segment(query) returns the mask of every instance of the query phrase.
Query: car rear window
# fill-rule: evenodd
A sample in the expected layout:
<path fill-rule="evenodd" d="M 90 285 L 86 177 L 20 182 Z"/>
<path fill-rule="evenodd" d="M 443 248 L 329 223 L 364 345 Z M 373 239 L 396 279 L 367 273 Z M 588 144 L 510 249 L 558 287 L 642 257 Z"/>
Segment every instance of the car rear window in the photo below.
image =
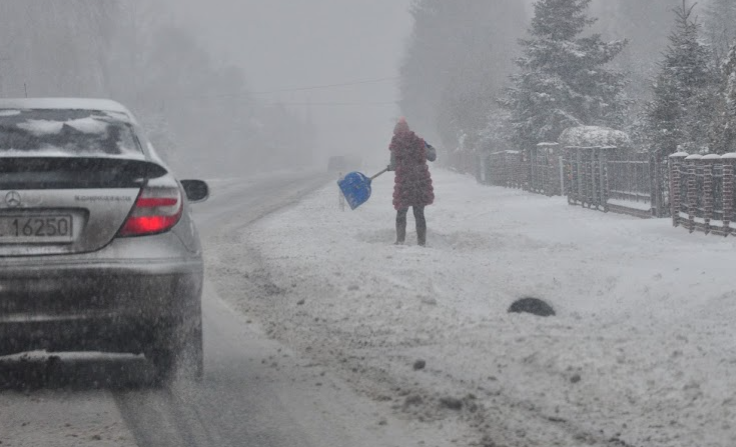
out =
<path fill-rule="evenodd" d="M 0 156 L 124 156 L 143 157 L 142 149 L 134 133 L 132 125 L 122 115 L 112 112 L 85 110 L 20 110 L 0 109 Z"/>

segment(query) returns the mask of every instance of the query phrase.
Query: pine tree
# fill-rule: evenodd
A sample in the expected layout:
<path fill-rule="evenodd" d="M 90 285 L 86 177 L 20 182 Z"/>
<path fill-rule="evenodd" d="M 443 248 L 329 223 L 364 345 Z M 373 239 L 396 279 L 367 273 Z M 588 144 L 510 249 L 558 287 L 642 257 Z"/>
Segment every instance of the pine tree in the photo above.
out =
<path fill-rule="evenodd" d="M 680 150 L 691 152 L 703 152 L 708 150 L 708 129 L 711 118 L 717 79 L 712 68 L 712 54 L 709 48 L 700 41 L 701 26 L 693 16 L 694 5 L 688 7 L 684 0 L 682 6 L 674 11 L 676 16 L 676 26 L 669 38 L 670 42 L 660 66 L 660 72 L 654 85 L 654 99 L 649 104 L 646 111 L 647 123 L 646 133 L 651 145 L 651 150 L 659 150 L 670 153 Z"/>
<path fill-rule="evenodd" d="M 594 29 L 611 39 L 629 38 L 630 43 L 615 60 L 615 65 L 627 73 L 628 83 L 625 90 L 628 97 L 640 99 L 632 106 L 639 111 L 651 97 L 651 80 L 657 76 L 657 66 L 652 61 L 661 55 L 662 49 L 666 47 L 671 23 L 671 10 L 680 4 L 682 0 L 594 0 L 591 4 L 591 13 L 599 17 L 606 17 L 594 25 Z M 630 112 L 629 117 L 633 120 L 637 120 L 637 114 Z M 631 134 L 634 130 L 628 126 L 626 131 Z"/>
<path fill-rule="evenodd" d="M 710 0 L 705 9 L 705 28 L 707 31 L 706 35 L 714 51 L 714 55 L 718 60 L 722 60 L 727 56 L 729 49 L 736 39 L 736 1 L 732 0 Z"/>
<path fill-rule="evenodd" d="M 719 154 L 731 152 L 736 152 L 736 43 L 728 53 L 721 66 L 720 72 L 722 77 L 720 85 L 720 89 L 713 108 L 713 118 L 711 122 L 710 133 L 710 151 Z"/>
<path fill-rule="evenodd" d="M 514 144 L 519 147 L 526 147 L 545 141 L 556 141 L 563 130 L 571 126 L 586 125 L 602 125 L 616 127 L 621 125 L 627 102 L 622 93 L 625 86 L 625 75 L 606 67 L 623 49 L 628 42 L 624 40 L 604 42 L 599 34 L 582 37 L 582 33 L 596 21 L 585 13 L 591 0 L 539 0 L 534 6 L 535 13 L 529 32 L 531 38 L 520 40 L 523 54 L 516 62 L 519 72 L 511 77 L 513 85 L 502 100 L 502 104 L 510 111 L 510 123 L 514 129 Z"/>

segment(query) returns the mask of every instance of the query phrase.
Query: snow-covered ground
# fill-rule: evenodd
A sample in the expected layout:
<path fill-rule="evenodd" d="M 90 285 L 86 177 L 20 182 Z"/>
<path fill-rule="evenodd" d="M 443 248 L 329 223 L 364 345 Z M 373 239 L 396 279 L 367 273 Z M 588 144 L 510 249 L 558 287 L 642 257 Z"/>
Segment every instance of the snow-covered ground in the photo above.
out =
<path fill-rule="evenodd" d="M 415 245 L 415 234 L 409 231 L 409 246 L 394 246 L 394 212 L 391 206 L 392 178 L 385 176 L 375 180 L 372 201 L 355 211 L 340 211 L 337 186 L 331 184 L 292 208 L 274 214 L 232 238 L 209 254 L 211 271 L 222 272 L 219 287 L 240 291 L 237 306 L 262 321 L 268 333 L 343 373 L 354 387 L 408 417 L 431 424 L 468 427 L 467 436 L 458 443 L 486 440 L 483 446 L 558 446 L 609 445 L 647 447 L 733 447 L 736 443 L 736 288 L 732 280 L 736 239 L 694 234 L 672 226 L 669 220 L 642 220 L 568 206 L 564 200 L 480 185 L 470 178 L 434 168 L 433 173 L 437 202 L 426 210 L 430 232 L 426 249 Z M 547 299 L 557 310 L 557 317 L 545 318 L 506 313 L 514 299 L 529 296 Z M 427 361 L 424 370 L 412 368 L 418 358 Z"/>
<path fill-rule="evenodd" d="M 0 444 L 4 447 L 34 447 L 43 446 L 66 447 L 132 447 L 136 445 L 133 436 L 124 425 L 122 417 L 112 398 L 102 399 L 99 392 L 76 392 L 62 393 L 48 390 L 26 395 L 22 393 L 6 391 L 0 392 Z"/>

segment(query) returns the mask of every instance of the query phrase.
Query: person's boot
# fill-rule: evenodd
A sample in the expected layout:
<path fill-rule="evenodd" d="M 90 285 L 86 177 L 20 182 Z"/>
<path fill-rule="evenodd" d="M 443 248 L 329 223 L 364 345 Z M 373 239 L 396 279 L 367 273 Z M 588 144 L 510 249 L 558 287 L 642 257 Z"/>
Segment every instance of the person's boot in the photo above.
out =
<path fill-rule="evenodd" d="M 397 222 L 396 227 L 397 238 L 395 244 L 396 245 L 402 245 L 405 243 L 406 233 L 406 223 L 401 223 Z"/>
<path fill-rule="evenodd" d="M 418 245 L 421 246 L 426 246 L 426 241 L 427 231 L 426 227 L 421 226 L 417 226 L 417 235 Z"/>

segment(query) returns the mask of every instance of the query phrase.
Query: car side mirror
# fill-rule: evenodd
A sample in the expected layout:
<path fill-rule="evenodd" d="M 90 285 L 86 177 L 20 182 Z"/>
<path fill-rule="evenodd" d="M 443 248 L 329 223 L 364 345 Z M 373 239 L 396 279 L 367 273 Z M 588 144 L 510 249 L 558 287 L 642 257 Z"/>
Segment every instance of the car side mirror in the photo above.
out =
<path fill-rule="evenodd" d="M 198 180 L 182 180 L 181 183 L 187 197 L 189 201 L 195 203 L 204 201 L 208 199 L 210 193 L 208 184 L 204 181 Z"/>

